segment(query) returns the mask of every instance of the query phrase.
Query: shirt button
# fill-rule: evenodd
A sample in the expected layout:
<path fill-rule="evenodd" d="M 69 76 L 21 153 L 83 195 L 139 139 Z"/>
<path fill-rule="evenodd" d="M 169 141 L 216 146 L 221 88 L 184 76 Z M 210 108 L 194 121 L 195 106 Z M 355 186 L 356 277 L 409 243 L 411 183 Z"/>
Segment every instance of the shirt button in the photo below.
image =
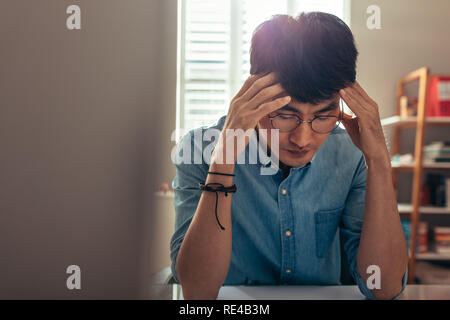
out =
<path fill-rule="evenodd" d="M 285 273 L 286 272 L 288 274 L 292 273 L 291 272 L 291 269 L 286 269 Z"/>
<path fill-rule="evenodd" d="M 282 194 L 285 195 L 287 194 L 287 190 L 286 189 L 282 189 Z"/>
<path fill-rule="evenodd" d="M 293 234 L 292 233 L 290 230 L 287 230 L 285 233 L 286 236 L 289 237 Z"/>

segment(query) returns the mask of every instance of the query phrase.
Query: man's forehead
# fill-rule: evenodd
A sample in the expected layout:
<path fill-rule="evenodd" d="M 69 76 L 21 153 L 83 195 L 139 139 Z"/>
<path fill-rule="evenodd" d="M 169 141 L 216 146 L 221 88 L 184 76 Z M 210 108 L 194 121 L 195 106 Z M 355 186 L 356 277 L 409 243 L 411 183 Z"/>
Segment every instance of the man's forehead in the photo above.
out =
<path fill-rule="evenodd" d="M 324 101 L 318 104 L 302 103 L 294 99 L 291 100 L 291 102 L 279 110 L 295 112 L 302 114 L 313 114 L 318 112 L 322 112 L 331 111 L 339 108 L 339 96 L 337 95 L 332 98 Z"/>

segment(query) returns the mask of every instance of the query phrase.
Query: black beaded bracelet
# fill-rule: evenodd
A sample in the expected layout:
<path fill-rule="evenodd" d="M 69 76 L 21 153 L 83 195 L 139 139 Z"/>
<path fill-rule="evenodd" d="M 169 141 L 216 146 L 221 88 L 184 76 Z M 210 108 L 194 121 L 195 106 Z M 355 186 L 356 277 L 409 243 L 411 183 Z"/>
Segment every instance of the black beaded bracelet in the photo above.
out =
<path fill-rule="evenodd" d="M 233 176 L 233 177 L 236 175 L 232 174 L 225 173 L 210 171 L 208 171 L 208 174 L 218 175 L 229 176 Z"/>
<path fill-rule="evenodd" d="M 214 192 L 216 195 L 215 212 L 215 216 L 218 224 L 221 229 L 222 230 L 226 230 L 225 229 L 218 219 L 218 214 L 217 210 L 218 202 L 218 192 L 224 192 L 226 197 L 227 195 L 228 197 L 228 193 L 235 193 L 237 189 L 236 185 L 233 184 L 233 185 L 229 187 L 225 187 L 223 184 L 217 183 L 209 183 L 207 184 L 203 183 L 199 183 L 199 186 L 200 190 L 210 192 Z"/>

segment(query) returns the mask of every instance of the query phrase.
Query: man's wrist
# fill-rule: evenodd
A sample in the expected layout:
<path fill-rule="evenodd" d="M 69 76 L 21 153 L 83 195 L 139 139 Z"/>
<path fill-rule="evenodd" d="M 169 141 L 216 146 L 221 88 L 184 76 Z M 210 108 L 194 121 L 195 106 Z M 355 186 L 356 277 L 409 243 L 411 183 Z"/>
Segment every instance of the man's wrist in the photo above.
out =
<path fill-rule="evenodd" d="M 376 155 L 369 156 L 365 154 L 364 155 L 366 166 L 371 169 L 390 170 L 391 168 L 391 163 L 389 155 L 387 148 L 380 148 L 380 152 Z"/>
<path fill-rule="evenodd" d="M 211 172 L 217 172 L 225 174 L 230 174 L 230 175 L 234 174 L 234 170 L 235 166 L 234 164 L 222 164 L 212 161 L 210 165 L 209 170 Z M 212 174 L 208 174 L 207 176 L 206 183 L 208 183 L 215 182 L 224 184 L 227 186 L 232 184 L 234 180 L 233 176 L 222 175 Z"/>
<path fill-rule="evenodd" d="M 366 159 L 366 165 L 369 171 L 380 171 L 387 172 L 391 173 L 391 166 L 389 158 L 388 159 L 380 158 L 369 158 L 371 159 Z"/>
<path fill-rule="evenodd" d="M 209 171 L 222 173 L 227 174 L 234 174 L 235 165 L 235 161 L 230 161 L 230 159 L 227 159 L 226 146 L 224 142 L 223 138 L 218 140 L 219 141 L 212 153 L 211 160 L 209 168 Z M 212 175 L 208 174 L 207 181 L 215 180 L 228 181 L 233 181 L 233 177 L 231 176 Z"/>
<path fill-rule="evenodd" d="M 234 174 L 235 164 L 226 164 L 218 163 L 214 161 L 212 161 L 209 168 L 209 171 L 212 171 L 227 174 Z"/>

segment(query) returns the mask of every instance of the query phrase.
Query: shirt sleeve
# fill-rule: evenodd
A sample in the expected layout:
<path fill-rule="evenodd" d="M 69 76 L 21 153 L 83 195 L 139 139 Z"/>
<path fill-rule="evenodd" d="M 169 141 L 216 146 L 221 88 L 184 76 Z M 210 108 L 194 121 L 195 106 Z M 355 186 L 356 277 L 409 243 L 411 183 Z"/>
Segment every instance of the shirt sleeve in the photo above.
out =
<path fill-rule="evenodd" d="M 357 253 L 359 246 L 363 221 L 365 200 L 366 182 L 366 164 L 363 154 L 361 157 L 357 169 L 353 178 L 351 189 L 346 200 L 343 216 L 341 230 L 343 238 L 343 245 L 348 261 L 350 273 L 358 286 L 362 294 L 368 299 L 374 300 L 375 298 L 363 279 L 357 269 Z M 402 291 L 393 299 L 397 299 L 404 290 L 406 285 L 408 271 L 406 270 L 402 280 Z"/>
<path fill-rule="evenodd" d="M 175 157 L 176 175 L 172 183 L 174 191 L 175 224 L 174 233 L 171 239 L 170 244 L 171 272 L 177 284 L 179 282 L 176 270 L 176 263 L 179 249 L 195 213 L 202 193 L 199 187 L 199 182 L 205 182 L 208 168 L 203 161 L 199 164 L 194 164 L 194 153 L 200 153 L 201 158 L 202 147 L 196 144 L 192 138 L 192 131 L 184 136 L 178 144 Z M 184 157 L 182 153 L 188 152 L 191 157 Z"/>

